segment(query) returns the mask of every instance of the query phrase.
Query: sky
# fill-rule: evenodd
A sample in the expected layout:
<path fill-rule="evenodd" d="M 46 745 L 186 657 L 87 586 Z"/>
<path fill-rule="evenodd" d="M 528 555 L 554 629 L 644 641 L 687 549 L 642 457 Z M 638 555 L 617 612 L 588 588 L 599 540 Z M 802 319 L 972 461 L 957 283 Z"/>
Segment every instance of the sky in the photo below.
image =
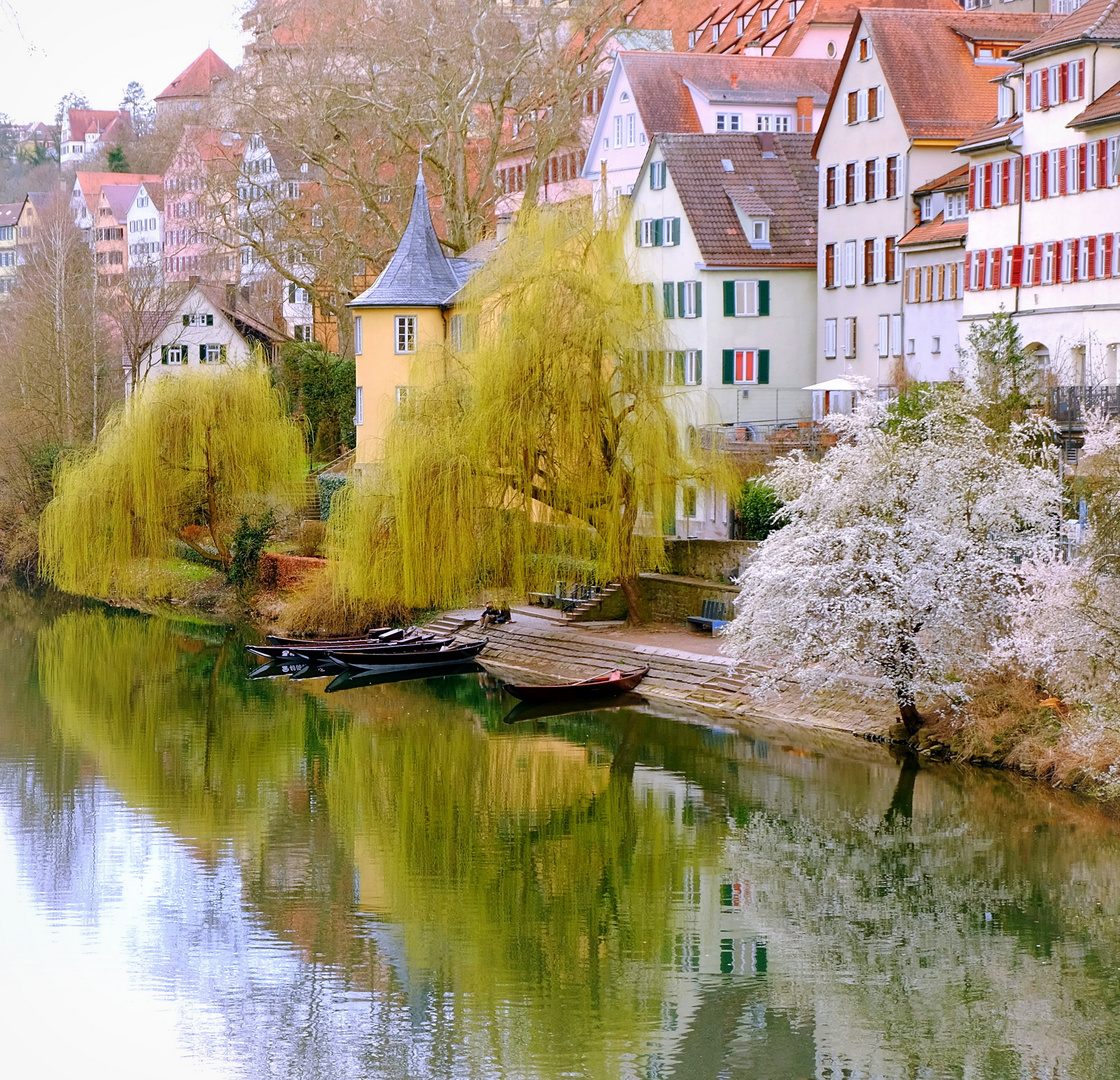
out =
<path fill-rule="evenodd" d="M 241 60 L 240 10 L 247 6 L 244 0 L 99 0 L 94 4 L 84 0 L 0 0 L 0 111 L 16 122 L 53 121 L 58 101 L 69 90 L 85 94 L 94 109 L 117 109 L 129 81 L 140 81 L 150 99 L 158 94 L 209 45 L 232 67 Z"/>

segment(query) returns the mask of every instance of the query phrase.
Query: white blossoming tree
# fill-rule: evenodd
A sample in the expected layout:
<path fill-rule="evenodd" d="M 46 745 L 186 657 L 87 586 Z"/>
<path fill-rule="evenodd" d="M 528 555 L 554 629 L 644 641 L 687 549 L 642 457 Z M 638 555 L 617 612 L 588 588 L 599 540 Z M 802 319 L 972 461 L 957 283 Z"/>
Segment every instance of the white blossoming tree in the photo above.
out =
<path fill-rule="evenodd" d="M 915 417 L 866 401 L 850 416 L 833 418 L 841 441 L 819 462 L 795 455 L 776 464 L 767 480 L 784 501 L 788 525 L 767 537 L 744 576 L 735 619 L 728 628 L 725 650 L 738 660 L 774 665 L 775 676 L 793 678 L 809 693 L 843 682 L 873 696 L 891 694 L 907 731 L 913 734 L 923 722 L 916 702 L 923 696 L 961 690 L 959 677 L 990 664 L 992 644 L 1007 630 L 1011 603 L 1021 590 L 1019 563 L 1052 545 L 1059 507 L 1059 490 L 1048 438 L 1039 421 L 998 436 L 976 416 L 977 402 L 958 392 L 941 392 L 926 400 Z"/>

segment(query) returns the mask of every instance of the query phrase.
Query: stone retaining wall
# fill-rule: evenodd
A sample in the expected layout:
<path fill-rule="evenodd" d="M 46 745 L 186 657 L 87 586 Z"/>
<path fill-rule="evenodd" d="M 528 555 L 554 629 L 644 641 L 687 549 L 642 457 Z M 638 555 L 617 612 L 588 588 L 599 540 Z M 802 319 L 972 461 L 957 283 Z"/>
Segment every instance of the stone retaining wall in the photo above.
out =
<path fill-rule="evenodd" d="M 674 540 L 666 543 L 666 550 L 672 574 L 685 577 L 691 577 L 727 584 L 730 576 L 735 575 L 749 560 L 758 545 L 756 541 L 724 540 Z"/>
<path fill-rule="evenodd" d="M 738 597 L 738 587 L 695 578 L 650 573 L 641 575 L 642 600 L 647 610 L 647 617 L 660 622 L 683 622 L 690 616 L 700 616 L 704 600 L 713 600 L 723 603 L 731 603 Z"/>

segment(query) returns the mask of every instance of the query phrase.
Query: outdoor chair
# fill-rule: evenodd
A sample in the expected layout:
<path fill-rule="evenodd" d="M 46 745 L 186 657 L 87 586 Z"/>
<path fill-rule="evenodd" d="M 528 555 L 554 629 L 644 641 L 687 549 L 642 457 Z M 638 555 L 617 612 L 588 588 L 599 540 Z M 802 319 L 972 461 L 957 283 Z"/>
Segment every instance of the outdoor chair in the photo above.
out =
<path fill-rule="evenodd" d="M 701 615 L 688 617 L 687 621 L 689 625 L 707 633 L 712 633 L 726 625 L 729 613 L 727 604 L 714 600 L 703 600 Z"/>

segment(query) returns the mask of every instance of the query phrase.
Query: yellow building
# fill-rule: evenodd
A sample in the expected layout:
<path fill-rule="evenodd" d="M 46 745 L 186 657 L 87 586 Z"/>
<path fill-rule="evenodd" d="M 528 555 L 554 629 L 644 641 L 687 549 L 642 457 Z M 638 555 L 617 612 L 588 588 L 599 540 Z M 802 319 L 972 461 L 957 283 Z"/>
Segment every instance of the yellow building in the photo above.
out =
<path fill-rule="evenodd" d="M 396 251 L 374 284 L 348 305 L 353 308 L 356 364 L 356 466 L 367 465 L 380 459 L 386 427 L 411 386 L 442 370 L 440 359 L 448 348 L 461 349 L 464 317 L 453 311 L 458 294 L 479 264 L 471 258 L 448 258 L 433 227 L 422 170 L 417 179 L 410 219 Z"/>
<path fill-rule="evenodd" d="M 0 302 L 7 296 L 14 284 L 17 262 L 17 224 L 22 203 L 0 204 Z"/>

